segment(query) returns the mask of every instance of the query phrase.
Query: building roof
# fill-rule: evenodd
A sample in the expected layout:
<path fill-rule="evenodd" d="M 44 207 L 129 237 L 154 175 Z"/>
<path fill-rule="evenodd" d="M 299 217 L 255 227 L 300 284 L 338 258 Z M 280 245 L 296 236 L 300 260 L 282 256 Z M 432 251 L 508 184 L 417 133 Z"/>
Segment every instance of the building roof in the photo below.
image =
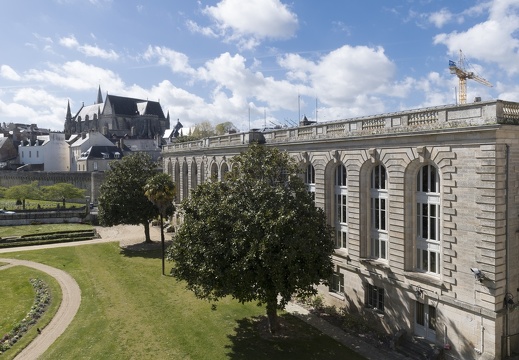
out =
<path fill-rule="evenodd" d="M 165 119 L 165 117 L 162 108 L 158 102 L 125 97 L 111 95 L 107 95 L 105 102 L 105 109 L 102 113 L 106 113 L 106 106 L 110 106 L 110 108 L 113 108 L 113 112 L 118 115 L 126 115 L 130 116 L 139 115 L 154 115 L 161 119 Z"/>
<path fill-rule="evenodd" d="M 91 147 L 86 151 L 81 154 L 80 160 L 84 160 L 89 159 L 87 160 L 98 159 L 117 159 L 122 158 L 123 154 L 119 148 L 115 146 L 96 146 Z"/>
<path fill-rule="evenodd" d="M 96 104 L 84 106 L 84 104 L 74 117 L 74 119 L 78 119 L 79 117 L 83 121 L 88 118 L 90 120 L 94 119 L 94 115 L 97 116 L 101 112 L 103 105 L 103 103 L 99 103 L 101 104 Z"/>

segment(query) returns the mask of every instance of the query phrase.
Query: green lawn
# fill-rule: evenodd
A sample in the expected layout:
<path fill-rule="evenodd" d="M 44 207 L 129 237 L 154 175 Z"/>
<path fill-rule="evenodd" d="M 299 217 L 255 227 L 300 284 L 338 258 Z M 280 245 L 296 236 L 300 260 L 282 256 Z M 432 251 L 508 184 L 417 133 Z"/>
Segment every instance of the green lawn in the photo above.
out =
<path fill-rule="evenodd" d="M 55 209 L 59 203 L 59 205 L 61 208 L 63 205 L 62 201 L 55 201 L 39 200 L 25 199 L 25 210 L 34 210 L 38 208 L 38 204 L 43 209 Z M 16 205 L 16 199 L 12 199 L 0 198 L 0 209 L 4 209 L 14 211 L 23 210 L 23 205 Z M 77 208 L 85 206 L 87 204 L 84 202 L 80 203 L 76 203 L 65 201 L 65 207 L 68 208 L 74 207 Z"/>
<path fill-rule="evenodd" d="M 59 231 L 86 230 L 92 229 L 93 227 L 87 224 L 65 224 L 61 223 L 59 224 L 46 224 L 32 225 L 10 226 L 0 226 L 0 237 L 17 236 L 35 234 L 49 233 Z"/>
<path fill-rule="evenodd" d="M 285 337 L 269 337 L 263 319 L 264 309 L 251 304 L 242 305 L 230 299 L 219 302 L 215 311 L 209 302 L 196 299 L 192 293 L 185 290 L 184 285 L 167 276 L 161 276 L 160 252 L 122 252 L 116 242 L 18 253 L 3 254 L 7 257 L 13 257 L 41 262 L 69 272 L 79 283 L 82 293 L 82 302 L 78 314 L 65 333 L 44 355 L 41 359 L 364 359 L 358 355 L 299 320 L 287 314 L 281 315 L 288 331 Z"/>
<path fill-rule="evenodd" d="M 42 328 L 51 321 L 52 317 L 56 312 L 61 302 L 62 297 L 61 288 L 54 278 L 37 270 L 21 266 L 16 266 L 0 270 L 0 308 L 0 337 L 9 332 L 27 315 L 35 301 L 35 291 L 29 280 L 32 278 L 37 278 L 42 280 L 48 285 L 51 295 L 51 303 L 44 314 L 39 320 L 37 324 L 30 328 L 28 332 L 22 336 L 21 340 L 4 354 L 0 355 L 2 359 L 11 359 L 37 335 L 36 328 L 38 327 Z M 0 265 L 6 265 L 1 262 Z"/>

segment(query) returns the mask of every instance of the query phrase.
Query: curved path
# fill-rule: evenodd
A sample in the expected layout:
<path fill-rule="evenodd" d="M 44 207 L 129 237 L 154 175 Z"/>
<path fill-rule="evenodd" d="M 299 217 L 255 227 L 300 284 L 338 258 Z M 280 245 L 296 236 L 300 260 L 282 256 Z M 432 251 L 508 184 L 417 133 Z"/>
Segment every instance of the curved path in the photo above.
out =
<path fill-rule="evenodd" d="M 63 295 L 61 304 L 57 312 L 51 321 L 33 341 L 15 357 L 16 360 L 29 359 L 27 360 L 35 359 L 42 355 L 59 336 L 63 333 L 74 317 L 78 310 L 81 302 L 81 291 L 76 281 L 67 273 L 59 269 L 35 262 L 5 258 L 0 258 L 0 262 L 12 264 L 9 266 L 1 266 L 0 270 L 13 266 L 19 265 L 33 268 L 44 272 L 55 278 L 58 282 L 62 290 Z"/>
<path fill-rule="evenodd" d="M 58 282 L 62 290 L 62 301 L 58 310 L 53 319 L 32 342 L 15 357 L 15 360 L 32 360 L 37 358 L 44 353 L 57 338 L 64 332 L 75 316 L 79 308 L 81 301 L 81 291 L 78 284 L 73 277 L 66 272 L 50 266 L 30 261 L 7 258 L 0 258 L 0 262 L 9 264 L 0 267 L 0 271 L 13 266 L 27 266 L 44 272 L 55 278 Z M 126 246 L 141 243 L 144 238 L 144 231 L 142 226 L 122 225 L 107 228 L 99 227 L 95 227 L 101 238 L 97 239 L 78 242 L 31 246 L 1 249 L 0 254 L 14 252 L 35 250 L 55 247 L 76 246 L 101 243 L 106 242 L 119 241 L 121 246 Z M 150 234 L 153 239 L 160 238 L 160 230 L 150 226 Z"/>

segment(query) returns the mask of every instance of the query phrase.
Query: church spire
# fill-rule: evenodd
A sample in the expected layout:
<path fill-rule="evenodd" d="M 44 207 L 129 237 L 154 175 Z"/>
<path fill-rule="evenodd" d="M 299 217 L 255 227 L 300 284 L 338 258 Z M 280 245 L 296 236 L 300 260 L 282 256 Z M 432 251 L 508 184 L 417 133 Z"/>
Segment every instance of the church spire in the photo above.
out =
<path fill-rule="evenodd" d="M 69 99 L 67 103 L 67 107 L 66 120 L 69 121 L 70 121 L 72 117 L 71 112 L 70 105 L 70 101 Z"/>
<path fill-rule="evenodd" d="M 99 84 L 97 99 L 96 104 L 100 104 L 104 102 L 103 101 L 101 89 Z"/>

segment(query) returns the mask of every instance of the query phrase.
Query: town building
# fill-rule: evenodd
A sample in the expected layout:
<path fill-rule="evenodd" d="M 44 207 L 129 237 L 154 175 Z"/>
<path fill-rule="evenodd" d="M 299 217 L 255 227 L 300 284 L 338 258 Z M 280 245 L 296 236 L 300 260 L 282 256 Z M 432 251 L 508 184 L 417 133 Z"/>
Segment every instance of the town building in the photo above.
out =
<path fill-rule="evenodd" d="M 67 108 L 64 130 L 67 138 L 74 134 L 79 134 L 92 131 L 101 133 L 108 138 L 115 138 L 162 139 L 165 130 L 170 127 L 169 112 L 166 118 L 159 102 L 112 95 L 107 94 L 103 102 L 100 86 L 98 90 L 97 100 L 91 105 L 87 105 L 83 104 L 76 114 L 72 115 L 69 102 Z"/>
<path fill-rule="evenodd" d="M 197 185 L 216 177 L 219 181 L 231 167 L 231 158 L 246 149 L 251 142 L 258 142 L 287 151 L 300 163 L 309 191 L 314 192 L 315 205 L 324 209 L 330 226 L 334 227 L 336 248 L 333 258 L 335 273 L 328 287 L 318 286 L 326 302 L 359 314 L 366 320 L 393 335 L 402 330 L 437 344 L 447 359 L 501 359 L 519 350 L 519 284 L 519 103 L 496 100 L 466 104 L 426 108 L 260 132 L 239 133 L 207 138 L 198 141 L 170 143 L 163 148 L 163 170 L 170 174 L 177 187 L 176 202 L 181 203 Z"/>
<path fill-rule="evenodd" d="M 21 165 L 17 170 L 61 171 L 70 171 L 70 149 L 65 140 L 65 134 L 52 132 L 48 135 L 38 135 L 34 141 L 29 140 L 21 141 L 18 147 L 18 153 Z"/>

